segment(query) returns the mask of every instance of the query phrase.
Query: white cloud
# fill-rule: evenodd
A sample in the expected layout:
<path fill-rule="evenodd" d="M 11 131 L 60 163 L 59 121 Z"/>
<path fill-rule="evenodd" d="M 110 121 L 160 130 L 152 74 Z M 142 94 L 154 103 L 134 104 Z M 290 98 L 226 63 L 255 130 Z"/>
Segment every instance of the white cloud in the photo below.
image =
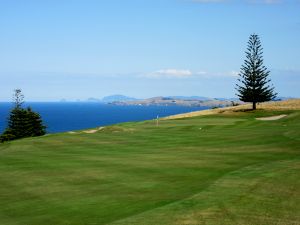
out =
<path fill-rule="evenodd" d="M 195 74 L 199 75 L 206 75 L 208 73 L 205 71 L 200 71 Z"/>
<path fill-rule="evenodd" d="M 201 71 L 195 72 L 190 70 L 170 69 L 161 69 L 163 70 L 158 70 L 153 72 L 139 75 L 138 77 L 143 78 L 157 79 L 161 79 L 168 78 L 166 79 L 192 78 L 203 78 L 207 79 L 221 77 L 237 77 L 239 73 L 239 72 L 234 70 L 227 72 L 213 72 Z"/>
<path fill-rule="evenodd" d="M 238 71 L 232 70 L 233 71 L 225 72 L 201 72 L 195 73 L 198 75 L 204 78 L 214 78 L 227 77 L 231 78 L 238 77 L 239 73 Z"/>
<path fill-rule="evenodd" d="M 230 72 L 229 75 L 230 76 L 234 77 L 238 77 L 239 75 L 239 71 L 234 71 L 234 70 Z"/>
<path fill-rule="evenodd" d="M 142 77 L 153 78 L 185 78 L 190 77 L 194 74 L 189 70 L 185 70 L 171 69 L 162 69 L 164 70 L 159 70 L 154 72 L 142 75 Z"/>

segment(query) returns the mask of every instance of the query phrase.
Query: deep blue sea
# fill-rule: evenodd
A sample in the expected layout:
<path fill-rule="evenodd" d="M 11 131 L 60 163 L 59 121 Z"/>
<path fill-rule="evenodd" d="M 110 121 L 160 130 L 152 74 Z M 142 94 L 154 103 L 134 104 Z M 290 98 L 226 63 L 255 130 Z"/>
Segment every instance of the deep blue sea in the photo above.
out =
<path fill-rule="evenodd" d="M 106 104 L 92 103 L 82 103 L 78 102 L 74 103 L 33 103 L 26 103 L 24 107 L 30 106 L 35 111 L 41 115 L 45 125 L 47 126 L 47 133 L 53 133 L 84 129 L 85 129 L 114 124 L 122 122 L 137 121 L 148 120 L 156 118 L 157 116 L 162 117 L 182 113 L 206 109 L 208 107 L 195 107 L 173 106 L 119 106 Z M 12 108 L 12 103 L 0 103 L 0 132 L 2 133 L 7 124 L 7 119 L 9 115 L 9 112 Z"/>

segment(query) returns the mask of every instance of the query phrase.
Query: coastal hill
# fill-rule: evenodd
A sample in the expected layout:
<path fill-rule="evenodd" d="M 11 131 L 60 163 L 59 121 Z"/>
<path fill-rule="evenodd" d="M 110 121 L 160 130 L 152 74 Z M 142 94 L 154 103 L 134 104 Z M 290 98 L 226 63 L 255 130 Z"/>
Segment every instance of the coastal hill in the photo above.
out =
<path fill-rule="evenodd" d="M 230 224 L 256 225 L 261 224 L 300 224 L 300 150 L 300 100 L 289 101 L 261 104 L 258 110 L 250 111 L 248 105 L 205 111 L 214 113 L 196 114 L 170 119 L 126 123 L 80 131 L 46 135 L 41 137 L 28 138 L 0 144 L 0 192 L 0 224 L 62 225 L 103 224 L 119 225 L 138 224 L 148 225 L 205 224 L 223 225 Z"/>
<path fill-rule="evenodd" d="M 106 96 L 101 99 L 96 98 L 92 97 L 86 100 L 88 102 L 97 102 L 106 104 L 126 106 L 134 105 L 141 106 L 177 106 L 198 107 L 203 107 L 216 108 L 232 106 L 241 105 L 245 103 L 235 98 L 214 98 L 199 96 L 161 96 L 144 99 L 139 99 L 117 94 L 119 95 L 112 95 Z M 292 99 L 292 98 L 283 97 L 279 97 L 275 100 L 278 101 Z"/>
<path fill-rule="evenodd" d="M 159 96 L 161 97 L 156 97 L 140 100 L 130 100 L 126 99 L 125 101 L 123 100 L 113 101 L 109 102 L 109 104 L 118 105 L 133 105 L 148 106 L 152 105 L 159 106 L 188 106 L 199 107 L 203 106 L 210 107 L 220 107 L 231 106 L 235 104 L 241 104 L 243 103 L 237 100 L 225 100 L 227 99 L 222 100 L 211 98 L 194 96 L 192 97 L 174 96 L 166 97 Z"/>

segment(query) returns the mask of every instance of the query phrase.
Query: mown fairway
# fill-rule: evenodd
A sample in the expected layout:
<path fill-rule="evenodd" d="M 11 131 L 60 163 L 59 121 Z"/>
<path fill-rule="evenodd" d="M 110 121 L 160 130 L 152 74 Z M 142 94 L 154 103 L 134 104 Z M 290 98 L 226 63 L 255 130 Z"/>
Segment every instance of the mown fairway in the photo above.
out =
<path fill-rule="evenodd" d="M 50 135 L 38 138 L 31 138 L 0 145 L 0 225 L 63 225 L 140 224 L 300 224 L 300 111 L 267 111 L 259 110 L 255 112 L 227 113 L 182 119 L 161 121 L 157 128 L 155 121 L 149 121 L 138 123 L 128 123 L 106 128 L 93 134 L 62 134 Z M 288 114 L 285 118 L 275 121 L 258 121 L 254 118 L 270 115 Z"/>

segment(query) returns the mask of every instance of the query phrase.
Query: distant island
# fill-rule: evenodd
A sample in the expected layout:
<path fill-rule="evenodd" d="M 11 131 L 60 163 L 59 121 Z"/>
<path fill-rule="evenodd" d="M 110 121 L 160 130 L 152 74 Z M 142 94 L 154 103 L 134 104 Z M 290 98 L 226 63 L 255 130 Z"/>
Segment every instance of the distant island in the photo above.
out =
<path fill-rule="evenodd" d="M 138 100 L 138 99 L 131 97 L 130 97 L 123 95 L 115 94 L 117 95 L 112 95 L 106 96 L 101 99 L 95 98 L 96 97 L 91 97 L 86 100 L 86 102 L 93 102 L 110 103 L 119 101 L 123 102 L 128 101 L 133 101 Z"/>

